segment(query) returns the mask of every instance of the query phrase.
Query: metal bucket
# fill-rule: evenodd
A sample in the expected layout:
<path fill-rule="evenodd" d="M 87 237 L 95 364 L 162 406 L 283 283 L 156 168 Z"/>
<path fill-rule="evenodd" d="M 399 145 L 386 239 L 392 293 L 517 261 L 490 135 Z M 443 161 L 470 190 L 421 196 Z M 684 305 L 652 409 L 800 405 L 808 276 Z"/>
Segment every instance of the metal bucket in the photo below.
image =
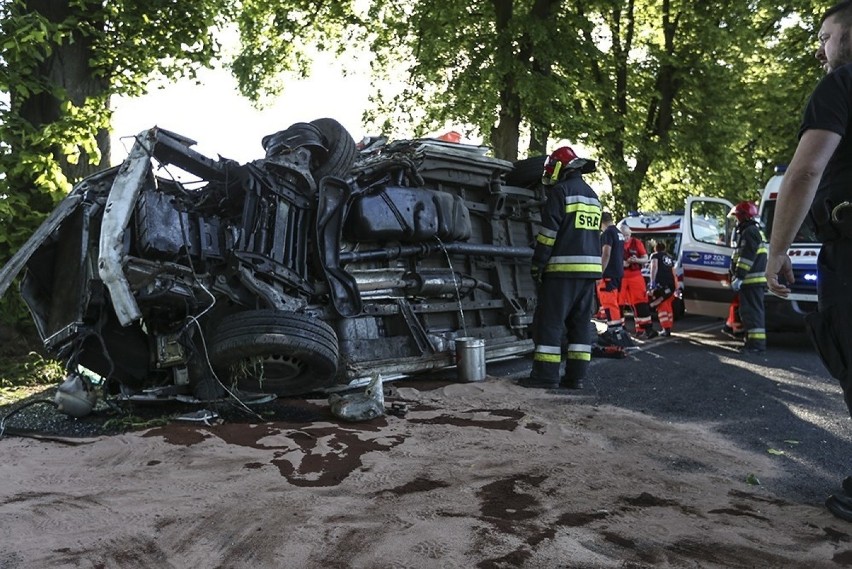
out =
<path fill-rule="evenodd" d="M 485 340 L 480 338 L 466 337 L 455 338 L 455 357 L 457 369 L 458 380 L 462 382 L 474 382 L 483 381 L 486 376 L 485 347 Z"/>

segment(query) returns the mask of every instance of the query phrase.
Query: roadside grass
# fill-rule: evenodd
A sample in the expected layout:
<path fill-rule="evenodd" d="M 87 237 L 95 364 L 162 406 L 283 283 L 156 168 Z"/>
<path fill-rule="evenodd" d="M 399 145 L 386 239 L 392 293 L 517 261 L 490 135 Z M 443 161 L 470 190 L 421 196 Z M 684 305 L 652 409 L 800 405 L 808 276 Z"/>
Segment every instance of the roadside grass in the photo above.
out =
<path fill-rule="evenodd" d="M 75 419 L 59 415 L 60 419 L 56 419 L 55 411 L 44 412 L 29 406 L 35 401 L 52 401 L 57 387 L 61 384 L 66 375 L 63 365 L 57 361 L 45 358 L 36 352 L 23 354 L 0 354 L 0 426 L 12 415 L 17 419 L 19 410 L 43 420 L 46 433 L 63 434 L 65 428 L 78 429 L 88 424 L 83 435 L 73 431 L 72 436 L 91 436 L 119 433 L 167 425 L 179 414 L 169 407 L 154 406 L 141 408 L 110 406 L 99 400 L 96 412 L 82 419 Z"/>
<path fill-rule="evenodd" d="M 60 363 L 54 360 L 46 359 L 35 351 L 22 355 L 0 355 L 0 405 L 7 405 L 27 398 L 44 390 L 58 385 L 65 375 L 64 369 Z"/>

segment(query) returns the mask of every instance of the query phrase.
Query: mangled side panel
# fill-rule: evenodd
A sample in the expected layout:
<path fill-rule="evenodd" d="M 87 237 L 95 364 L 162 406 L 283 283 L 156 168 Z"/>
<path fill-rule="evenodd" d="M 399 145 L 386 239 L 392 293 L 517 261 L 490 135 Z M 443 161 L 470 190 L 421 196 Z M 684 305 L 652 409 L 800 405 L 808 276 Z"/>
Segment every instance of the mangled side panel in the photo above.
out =
<path fill-rule="evenodd" d="M 372 167 L 385 175 L 382 181 L 372 184 L 362 177 L 357 180 L 362 189 L 347 212 L 341 260 L 357 284 L 364 307 L 362 315 L 337 322 L 342 353 L 355 374 L 378 364 L 383 372 L 435 369 L 451 364 L 454 339 L 465 335 L 486 339 L 490 356 L 522 353 L 532 349 L 528 331 L 535 304 L 535 290 L 529 275 L 529 259 L 538 217 L 537 193 L 521 189 L 505 193 L 501 177 L 512 165 L 461 146 L 428 143 L 398 149 L 405 156 L 385 155 L 385 163 L 398 165 L 396 169 Z"/>

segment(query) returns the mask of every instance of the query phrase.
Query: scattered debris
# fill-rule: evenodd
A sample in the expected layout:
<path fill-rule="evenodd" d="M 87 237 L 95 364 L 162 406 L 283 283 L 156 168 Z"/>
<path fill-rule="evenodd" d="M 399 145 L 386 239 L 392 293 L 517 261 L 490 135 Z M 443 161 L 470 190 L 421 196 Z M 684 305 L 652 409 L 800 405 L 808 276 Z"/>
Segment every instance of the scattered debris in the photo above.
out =
<path fill-rule="evenodd" d="M 200 422 L 208 426 L 211 426 L 211 421 L 216 423 L 220 422 L 219 414 L 212 410 L 202 409 L 197 411 L 178 416 L 174 419 L 178 421 L 196 422 Z"/>
<path fill-rule="evenodd" d="M 98 399 L 97 392 L 86 378 L 77 373 L 70 373 L 58 388 L 55 397 L 55 401 L 57 410 L 70 416 L 78 418 L 86 416 L 91 413 Z"/>
<path fill-rule="evenodd" d="M 400 402 L 392 402 L 386 410 L 387 414 L 399 417 L 403 417 L 407 414 L 408 410 L 408 405 L 404 403 Z"/>
<path fill-rule="evenodd" d="M 592 345 L 592 351 L 591 353 L 592 357 L 610 358 L 617 359 L 625 358 L 627 354 L 625 348 L 621 346 L 611 345 L 600 345 L 596 343 Z"/>
<path fill-rule="evenodd" d="M 332 414 L 339 419 L 352 422 L 365 421 L 370 420 L 385 414 L 384 397 L 381 374 L 377 374 L 363 393 L 356 393 L 344 395 L 331 394 L 328 399 Z"/>

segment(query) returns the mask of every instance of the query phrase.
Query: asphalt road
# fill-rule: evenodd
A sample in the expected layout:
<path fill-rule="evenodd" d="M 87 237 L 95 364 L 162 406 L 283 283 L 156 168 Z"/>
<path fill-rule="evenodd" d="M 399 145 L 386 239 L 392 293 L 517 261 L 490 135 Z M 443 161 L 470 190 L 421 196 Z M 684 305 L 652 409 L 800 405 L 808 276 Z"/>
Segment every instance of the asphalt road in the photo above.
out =
<path fill-rule="evenodd" d="M 589 378 L 580 392 L 566 392 L 566 396 L 587 404 L 607 404 L 650 415 L 665 421 L 698 424 L 722 434 L 743 448 L 759 452 L 770 452 L 784 464 L 777 479 L 760 478 L 761 485 L 770 487 L 779 497 L 820 502 L 829 494 L 838 490 L 842 478 L 852 473 L 852 423 L 837 382 L 827 374 L 805 332 L 769 335 L 766 356 L 746 356 L 738 354 L 739 343 L 721 333 L 722 321 L 703 317 L 686 316 L 675 324 L 675 335 L 669 338 L 657 338 L 639 344 L 639 349 L 624 359 L 593 359 Z M 489 375 L 512 379 L 528 374 L 530 361 L 526 358 L 487 366 Z"/>

